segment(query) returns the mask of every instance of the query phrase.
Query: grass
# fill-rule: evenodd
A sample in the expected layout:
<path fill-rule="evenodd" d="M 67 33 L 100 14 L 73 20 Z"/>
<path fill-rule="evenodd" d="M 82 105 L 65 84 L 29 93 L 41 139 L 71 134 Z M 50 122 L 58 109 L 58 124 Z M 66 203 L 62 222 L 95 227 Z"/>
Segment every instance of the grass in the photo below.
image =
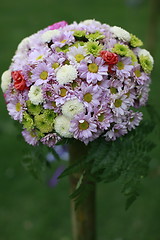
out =
<path fill-rule="evenodd" d="M 41 240 L 43 239 L 48 240 L 52 239 L 57 240 L 71 240 L 70 212 L 69 189 L 68 179 L 64 179 L 58 184 L 56 188 L 49 188 L 47 184 L 47 178 L 44 183 L 34 180 L 21 164 L 23 153 L 27 146 L 23 141 L 19 140 L 16 129 L 6 110 L 4 101 L 1 91 L 0 96 L 0 196 L 0 240 Z M 2 0 L 0 4 L 0 27 L 1 31 L 0 44 L 0 74 L 8 68 L 9 64 L 17 45 L 23 38 L 52 23 L 63 19 L 69 22 L 93 18 L 112 25 L 118 25 L 128 30 L 147 42 L 147 37 L 149 17 L 149 2 L 145 1 L 137 7 L 132 7 L 127 6 L 125 1 L 112 0 L 86 1 L 82 0 L 77 2 L 72 0 L 57 2 L 46 0 L 45 2 L 26 0 L 7 1 Z M 159 206 L 160 198 L 159 184 L 160 185 L 159 155 L 160 157 L 158 145 L 156 149 L 153 153 L 153 159 L 149 176 L 143 183 L 141 196 L 128 211 L 124 211 L 124 200 L 119 191 L 119 187 L 118 183 L 98 185 L 97 194 L 97 220 L 99 240 L 160 240 L 160 234 L 159 224 L 160 220 L 160 210 Z M 155 107 L 159 108 L 159 91 L 160 85 L 159 78 L 158 53 L 160 49 L 160 45 L 158 39 L 155 55 L 156 64 L 152 75 L 153 81 L 151 88 L 150 101 Z"/>

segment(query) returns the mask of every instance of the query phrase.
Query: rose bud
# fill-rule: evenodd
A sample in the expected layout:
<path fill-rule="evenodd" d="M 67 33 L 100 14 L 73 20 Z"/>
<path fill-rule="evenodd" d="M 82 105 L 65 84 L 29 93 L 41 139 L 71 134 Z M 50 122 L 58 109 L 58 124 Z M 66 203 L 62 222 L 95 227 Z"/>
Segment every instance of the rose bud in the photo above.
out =
<path fill-rule="evenodd" d="M 100 56 L 104 59 L 102 60 L 105 60 L 108 65 L 113 65 L 117 63 L 118 61 L 118 55 L 114 53 L 107 51 L 104 50 L 100 52 Z"/>

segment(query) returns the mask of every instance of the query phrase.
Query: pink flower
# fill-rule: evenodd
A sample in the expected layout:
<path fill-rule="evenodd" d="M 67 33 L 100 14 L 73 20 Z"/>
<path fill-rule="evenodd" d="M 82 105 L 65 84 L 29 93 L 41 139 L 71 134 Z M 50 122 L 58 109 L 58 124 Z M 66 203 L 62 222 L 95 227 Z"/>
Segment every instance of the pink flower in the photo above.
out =
<path fill-rule="evenodd" d="M 62 27 L 64 27 L 69 24 L 65 21 L 61 21 L 56 23 L 55 23 L 52 25 L 48 26 L 49 30 L 53 30 L 58 29 Z"/>

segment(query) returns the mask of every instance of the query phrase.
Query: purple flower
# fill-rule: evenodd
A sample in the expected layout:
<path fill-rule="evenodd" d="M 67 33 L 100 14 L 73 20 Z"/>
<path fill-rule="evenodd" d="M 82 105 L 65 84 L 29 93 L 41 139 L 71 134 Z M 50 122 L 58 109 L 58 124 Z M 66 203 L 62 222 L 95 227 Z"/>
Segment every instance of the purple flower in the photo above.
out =
<path fill-rule="evenodd" d="M 133 65 L 131 65 L 131 58 L 127 57 L 120 58 L 119 56 L 119 60 L 117 64 L 112 67 L 112 70 L 117 72 L 116 73 L 116 74 L 118 78 L 122 81 L 125 79 L 123 78 L 129 78 L 131 76 L 133 68 Z"/>
<path fill-rule="evenodd" d="M 9 113 L 9 114 L 14 120 L 18 120 L 18 121 L 22 122 L 23 117 L 23 113 L 26 109 L 26 103 L 22 96 L 21 95 L 17 95 L 19 96 L 16 96 L 13 98 L 12 99 L 7 105 L 7 109 Z"/>
<path fill-rule="evenodd" d="M 54 147 L 57 142 L 61 140 L 61 136 L 60 138 L 56 133 L 49 133 L 51 134 L 47 134 L 45 137 L 41 138 L 41 142 L 46 145 L 50 147 Z"/>
<path fill-rule="evenodd" d="M 80 94 L 80 90 L 75 93 L 80 100 L 84 103 L 85 107 L 89 108 L 88 109 L 88 111 L 94 111 L 92 110 L 100 104 L 100 103 L 102 92 L 102 91 L 99 87 L 98 85 L 92 86 L 94 85 L 88 85 L 84 83 L 82 83 L 81 86 L 81 92 Z"/>
<path fill-rule="evenodd" d="M 92 118 L 90 114 L 85 115 L 84 113 L 79 113 L 81 114 L 76 115 L 71 122 L 70 132 L 72 132 L 74 136 L 75 139 L 80 139 L 78 140 L 85 142 L 83 143 L 87 143 L 87 142 L 89 138 L 91 142 L 92 140 L 93 133 L 96 133 L 97 131 L 97 126 L 94 118 L 93 116 Z"/>
<path fill-rule="evenodd" d="M 133 68 L 133 76 L 135 80 L 136 80 L 139 85 L 144 85 L 149 80 L 149 76 L 145 73 L 141 71 L 140 66 L 139 64 L 137 65 Z"/>
<path fill-rule="evenodd" d="M 130 111 L 129 112 L 127 118 L 127 126 L 128 130 L 130 130 L 134 129 L 138 126 L 139 126 L 140 121 L 142 120 L 143 114 L 140 112 L 133 112 L 132 110 Z"/>
<path fill-rule="evenodd" d="M 53 37 L 52 41 L 53 43 L 51 47 L 53 50 L 57 48 L 55 47 L 60 47 L 60 48 L 66 45 L 70 45 L 74 43 L 75 41 L 75 39 L 73 35 L 73 32 L 64 31 L 63 33 L 63 30 L 60 34 L 60 35 Z"/>
<path fill-rule="evenodd" d="M 100 108 L 95 108 L 94 115 L 95 119 L 97 120 L 97 124 L 99 128 L 103 130 L 107 130 L 110 126 L 110 125 L 113 121 L 113 115 L 110 108 L 107 107 L 106 104 L 102 104 Z"/>
<path fill-rule="evenodd" d="M 38 140 L 36 132 L 34 130 L 30 131 L 30 132 L 25 129 L 25 130 L 22 131 L 22 134 L 24 138 L 27 143 L 34 146 L 38 144 Z"/>
<path fill-rule="evenodd" d="M 108 75 L 108 66 L 103 63 L 105 63 L 104 60 L 100 57 L 96 57 L 91 56 L 86 63 L 86 61 L 81 61 L 80 65 L 78 67 L 79 74 L 80 78 L 86 79 L 86 80 L 89 84 L 91 83 L 96 84 L 98 80 L 99 81 L 102 81 L 104 76 Z"/>
<path fill-rule="evenodd" d="M 119 137 L 123 136 L 123 135 L 127 134 L 127 130 L 126 125 L 125 123 L 116 123 L 112 128 L 111 130 L 107 131 L 108 132 L 104 135 L 107 142 L 108 141 L 114 141 Z"/>
<path fill-rule="evenodd" d="M 41 63 L 39 63 L 32 71 L 32 78 L 33 84 L 34 82 L 36 86 L 38 86 L 44 84 L 50 81 L 51 80 L 55 79 L 54 69 L 50 67 L 44 62 Z"/>
<path fill-rule="evenodd" d="M 65 166 L 61 165 L 63 166 L 58 167 L 54 173 L 51 179 L 49 180 L 48 185 L 51 187 L 55 187 L 58 183 L 58 177 L 61 175 L 65 168 Z"/>

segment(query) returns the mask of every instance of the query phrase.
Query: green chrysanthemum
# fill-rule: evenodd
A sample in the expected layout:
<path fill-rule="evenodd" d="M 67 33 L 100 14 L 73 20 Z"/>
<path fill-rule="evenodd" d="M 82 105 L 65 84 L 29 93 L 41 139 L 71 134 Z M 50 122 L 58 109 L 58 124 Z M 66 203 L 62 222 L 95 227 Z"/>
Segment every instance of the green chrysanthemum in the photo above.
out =
<path fill-rule="evenodd" d="M 130 45 L 133 47 L 140 47 L 144 44 L 143 43 L 139 38 L 132 34 L 129 35 L 131 36 Z"/>
<path fill-rule="evenodd" d="M 73 35 L 78 38 L 85 37 L 86 31 L 82 30 L 84 31 L 77 30 L 73 32 L 75 33 Z"/>
<path fill-rule="evenodd" d="M 56 51 L 58 52 L 62 52 L 67 53 L 65 52 L 69 51 L 69 46 L 68 45 L 64 45 L 64 46 L 60 48 L 61 47 L 56 47 Z"/>
<path fill-rule="evenodd" d="M 44 114 L 39 114 L 41 115 L 36 115 L 34 118 L 35 122 L 35 126 L 42 132 L 40 133 L 48 133 L 52 131 L 53 129 L 53 120 L 52 122 L 48 122 L 46 119 Z"/>
<path fill-rule="evenodd" d="M 103 46 L 97 42 L 93 42 L 91 41 L 87 43 L 86 43 L 85 47 L 88 54 L 91 54 L 95 56 L 98 56 L 100 52 L 103 48 Z"/>
<path fill-rule="evenodd" d="M 72 46 L 71 44 L 72 48 L 74 46 L 78 48 L 80 46 L 84 46 L 85 44 L 85 42 L 81 41 L 76 41 Z"/>
<path fill-rule="evenodd" d="M 40 114 L 40 113 L 43 109 L 41 105 L 39 104 L 40 105 L 35 105 L 31 103 L 32 102 L 28 100 L 27 103 L 27 109 L 29 113 L 33 115 L 37 115 Z"/>
<path fill-rule="evenodd" d="M 131 59 L 133 66 L 137 61 L 138 63 L 138 60 L 136 56 L 133 51 L 129 49 L 127 55 L 125 56 L 131 57 Z"/>
<path fill-rule="evenodd" d="M 141 55 L 139 58 L 140 63 L 142 68 L 143 68 L 144 72 L 150 74 L 153 68 L 153 64 L 148 56 Z"/>
<path fill-rule="evenodd" d="M 23 118 L 22 123 L 24 128 L 25 128 L 29 131 L 34 128 L 34 122 L 31 116 L 26 112 L 23 113 Z"/>
<path fill-rule="evenodd" d="M 118 44 L 115 44 L 113 49 L 112 50 L 113 52 L 120 55 L 121 56 L 127 56 L 129 52 L 129 47 L 127 45 L 116 43 Z"/>
<path fill-rule="evenodd" d="M 45 109 L 43 115 L 47 122 L 52 123 L 50 124 L 54 123 L 54 119 L 56 118 L 57 114 L 52 111 L 54 110 L 47 109 L 46 111 Z"/>
<path fill-rule="evenodd" d="M 97 32 L 86 35 L 86 38 L 93 41 L 99 40 L 105 38 L 105 37 L 101 32 L 97 31 Z"/>

